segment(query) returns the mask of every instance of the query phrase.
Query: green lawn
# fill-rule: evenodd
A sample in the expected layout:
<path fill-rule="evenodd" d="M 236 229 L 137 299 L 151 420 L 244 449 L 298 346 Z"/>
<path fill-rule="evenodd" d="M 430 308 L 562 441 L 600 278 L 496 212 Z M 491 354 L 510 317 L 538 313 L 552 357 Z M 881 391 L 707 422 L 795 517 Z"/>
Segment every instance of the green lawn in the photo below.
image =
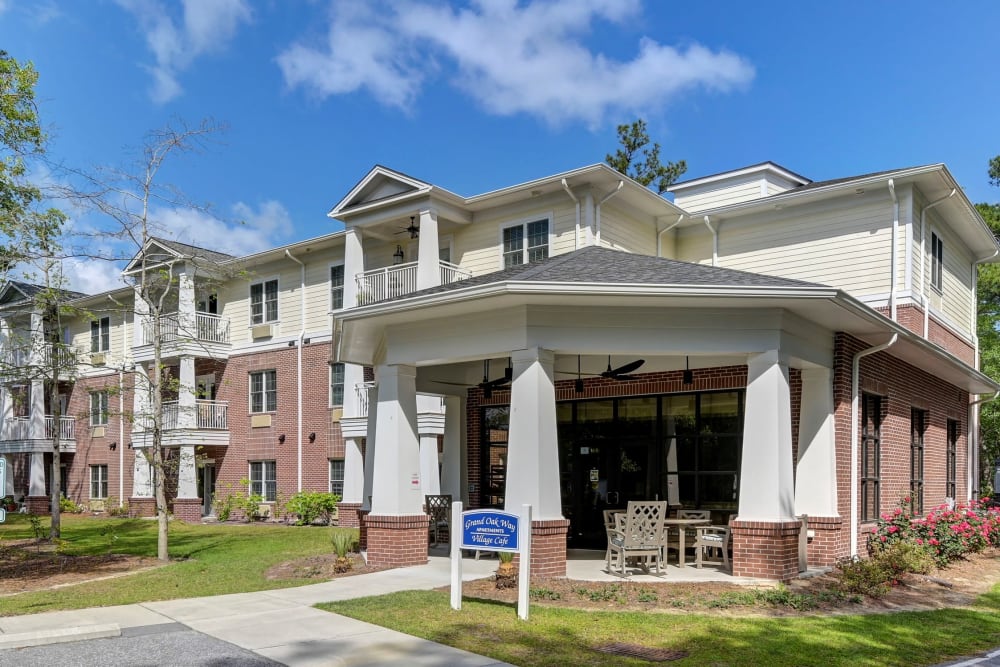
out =
<path fill-rule="evenodd" d="M 271 565 L 299 557 L 331 552 L 330 529 L 318 527 L 292 527 L 257 524 L 249 525 L 192 525 L 171 521 L 169 548 L 173 563 L 144 573 L 59 589 L 0 598 L 0 614 L 9 615 L 190 597 L 281 588 L 316 582 L 307 580 L 267 581 L 263 575 Z M 156 521 L 140 519 L 103 519 L 63 514 L 63 551 L 72 555 L 116 553 L 156 557 Z M 0 524 L 0 548 L 4 541 L 32 537 L 32 528 L 25 515 L 8 514 L 6 523 Z M 48 518 L 42 518 L 46 536 L 48 531 Z"/>
<path fill-rule="evenodd" d="M 627 642 L 653 647 L 687 651 L 688 657 L 669 664 L 686 665 L 819 665 L 823 667 L 869 665 L 929 665 L 1000 645 L 1000 585 L 979 599 L 975 608 L 908 613 L 770 618 L 709 615 L 620 612 L 586 612 L 533 605 L 529 622 L 519 621 L 514 605 L 484 600 L 464 599 L 462 612 L 451 611 L 447 593 L 415 591 L 320 605 L 320 608 L 526 667 L 537 665 L 647 665 L 652 663 L 598 653 L 593 647 L 610 642 Z"/>

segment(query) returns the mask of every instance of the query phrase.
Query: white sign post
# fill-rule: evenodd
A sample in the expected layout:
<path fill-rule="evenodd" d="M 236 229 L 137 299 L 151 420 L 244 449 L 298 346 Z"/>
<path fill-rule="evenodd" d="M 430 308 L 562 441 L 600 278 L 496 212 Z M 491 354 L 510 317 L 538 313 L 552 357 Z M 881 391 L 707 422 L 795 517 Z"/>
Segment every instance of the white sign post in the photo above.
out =
<path fill-rule="evenodd" d="M 452 506 L 451 529 L 451 582 L 450 601 L 452 609 L 461 610 L 462 568 L 462 548 L 480 551 L 514 552 L 520 555 L 518 597 L 518 616 L 525 621 L 529 617 L 529 603 L 531 547 L 531 505 L 522 505 L 521 515 L 514 515 L 506 512 L 490 510 L 475 510 L 463 512 L 461 502 L 455 501 Z"/>
<path fill-rule="evenodd" d="M 6 468 L 7 462 L 6 458 L 0 457 L 0 490 L 6 491 Z M 2 507 L 0 507 L 0 523 L 5 522 L 6 514 L 6 510 Z M 4 493 L 0 492 L 0 497 L 2 497 Z"/>

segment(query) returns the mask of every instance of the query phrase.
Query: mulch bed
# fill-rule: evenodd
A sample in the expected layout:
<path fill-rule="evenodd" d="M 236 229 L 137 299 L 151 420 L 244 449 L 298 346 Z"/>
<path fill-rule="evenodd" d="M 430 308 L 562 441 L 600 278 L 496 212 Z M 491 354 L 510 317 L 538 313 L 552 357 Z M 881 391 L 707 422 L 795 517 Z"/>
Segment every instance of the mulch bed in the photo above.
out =
<path fill-rule="evenodd" d="M 360 555 L 356 554 L 351 555 L 352 569 L 344 573 L 338 573 L 333 570 L 337 555 L 331 553 L 292 560 L 274 565 L 265 572 L 265 579 L 272 580 L 304 579 L 322 581 L 336 578 L 376 572 L 387 569 L 386 567 L 376 567 L 367 565 Z"/>
<path fill-rule="evenodd" d="M 55 587 L 156 566 L 159 562 L 151 558 L 116 554 L 89 555 L 79 556 L 60 554 L 52 542 L 31 540 L 0 542 L 0 596 Z"/>

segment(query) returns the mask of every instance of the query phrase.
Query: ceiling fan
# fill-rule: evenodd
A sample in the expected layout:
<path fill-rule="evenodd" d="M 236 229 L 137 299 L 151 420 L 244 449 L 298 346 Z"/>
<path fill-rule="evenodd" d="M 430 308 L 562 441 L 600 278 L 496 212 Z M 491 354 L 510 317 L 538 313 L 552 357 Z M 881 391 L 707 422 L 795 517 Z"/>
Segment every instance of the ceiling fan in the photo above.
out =
<path fill-rule="evenodd" d="M 611 365 L 611 356 L 608 357 L 608 365 L 606 370 L 600 373 L 590 373 L 582 372 L 580 368 L 580 355 L 578 355 L 578 369 L 574 372 L 559 371 L 559 373 L 566 375 L 576 375 L 576 380 L 574 384 L 576 393 L 583 393 L 583 383 L 582 376 L 587 376 L 600 377 L 620 381 L 624 381 L 638 379 L 638 377 L 629 374 L 639 368 L 645 363 L 645 359 L 638 359 L 614 368 Z"/>
<path fill-rule="evenodd" d="M 404 228 L 394 233 L 397 234 L 409 233 L 411 239 L 415 239 L 419 237 L 419 232 L 420 230 L 415 221 L 415 216 L 410 216 L 410 223 L 408 227 Z"/>
<path fill-rule="evenodd" d="M 484 369 L 483 380 L 476 385 L 471 385 L 459 383 L 435 380 L 436 383 L 441 384 L 468 387 L 475 386 L 483 391 L 483 397 L 487 399 L 491 398 L 493 390 L 501 388 L 511 383 L 513 375 L 513 370 L 509 360 L 502 376 L 491 380 L 489 377 L 490 361 L 488 359 L 484 361 Z"/>

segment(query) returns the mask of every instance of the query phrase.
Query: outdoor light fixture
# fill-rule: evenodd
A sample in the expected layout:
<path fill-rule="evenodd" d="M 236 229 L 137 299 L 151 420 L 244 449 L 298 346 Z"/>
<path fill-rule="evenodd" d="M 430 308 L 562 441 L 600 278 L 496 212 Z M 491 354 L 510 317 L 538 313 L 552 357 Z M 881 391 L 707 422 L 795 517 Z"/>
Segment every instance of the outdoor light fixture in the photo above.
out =
<path fill-rule="evenodd" d="M 278 440 L 279 444 L 283 444 L 284 443 L 286 439 L 286 435 L 285 434 L 281 434 L 278 436 Z"/>
<path fill-rule="evenodd" d="M 315 442 L 316 437 L 316 433 L 315 432 L 311 432 L 308 437 L 310 443 L 311 443 Z"/>
<path fill-rule="evenodd" d="M 116 442 L 111 442 L 109 445 L 109 450 L 114 451 L 116 450 L 117 446 L 117 442 L 115 441 Z"/>
<path fill-rule="evenodd" d="M 689 385 L 693 384 L 693 373 L 689 366 L 689 357 L 686 357 L 686 367 L 683 373 L 683 385 Z"/>
<path fill-rule="evenodd" d="M 128 449 L 132 449 L 133 448 L 133 444 L 130 440 L 127 445 Z"/>
<path fill-rule="evenodd" d="M 404 259 L 404 254 L 401 245 L 397 245 L 396 251 L 393 254 L 393 264 L 398 265 L 402 264 Z"/>

